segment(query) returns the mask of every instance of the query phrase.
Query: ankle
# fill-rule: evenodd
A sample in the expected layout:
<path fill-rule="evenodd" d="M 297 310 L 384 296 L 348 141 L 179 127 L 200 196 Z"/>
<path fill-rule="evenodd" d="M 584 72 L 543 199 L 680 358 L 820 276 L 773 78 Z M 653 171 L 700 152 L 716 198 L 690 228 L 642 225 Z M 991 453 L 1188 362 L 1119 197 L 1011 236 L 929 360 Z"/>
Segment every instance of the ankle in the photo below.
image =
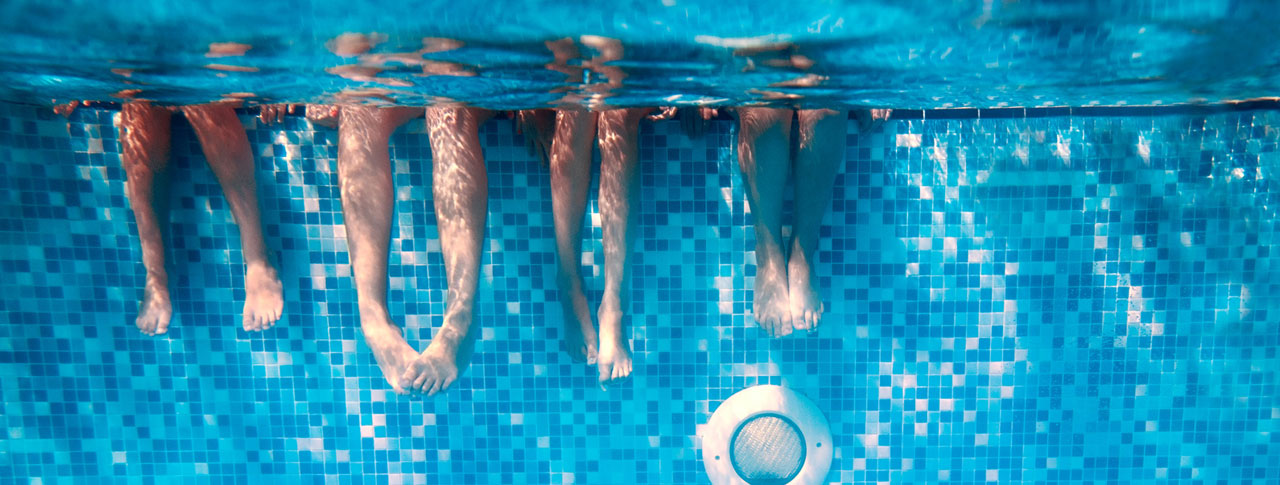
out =
<path fill-rule="evenodd" d="M 599 315 L 616 314 L 621 314 L 624 306 L 620 298 L 613 296 L 604 296 L 601 301 L 598 310 Z"/>
<path fill-rule="evenodd" d="M 466 334 L 474 319 L 474 312 L 469 308 L 450 308 L 446 310 L 443 319 L 442 331 L 449 330 L 460 336 Z"/>
<path fill-rule="evenodd" d="M 380 302 L 358 302 L 358 313 L 360 317 L 362 325 L 369 321 L 381 321 L 385 322 L 389 321 L 389 312 L 385 304 Z"/>
<path fill-rule="evenodd" d="M 760 257 L 759 253 L 757 253 L 756 269 L 757 277 L 761 275 L 777 275 L 781 274 L 785 275 L 787 271 L 788 262 L 786 258 Z"/>
<path fill-rule="evenodd" d="M 258 272 L 272 273 L 275 269 L 267 260 L 266 258 L 254 258 L 256 259 L 246 261 L 246 274 Z"/>
<path fill-rule="evenodd" d="M 432 338 L 428 346 L 432 347 L 448 349 L 455 349 L 466 339 L 466 334 L 461 330 L 446 323 Z"/>
<path fill-rule="evenodd" d="M 168 292 L 168 279 L 166 274 L 160 273 L 147 273 L 145 285 L 147 290 L 166 293 Z"/>

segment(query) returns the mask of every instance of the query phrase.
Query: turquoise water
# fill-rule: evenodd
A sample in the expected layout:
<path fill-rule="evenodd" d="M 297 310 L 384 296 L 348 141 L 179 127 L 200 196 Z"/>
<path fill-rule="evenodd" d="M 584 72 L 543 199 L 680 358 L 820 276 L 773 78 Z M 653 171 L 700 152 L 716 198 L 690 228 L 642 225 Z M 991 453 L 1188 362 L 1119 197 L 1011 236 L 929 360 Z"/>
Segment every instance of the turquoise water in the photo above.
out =
<path fill-rule="evenodd" d="M 1224 485 L 1280 483 L 1280 112 L 1275 101 L 1152 108 L 1110 107 L 1268 98 L 1280 92 L 1276 10 L 1270 2 L 1187 1 L 989 2 L 683 2 L 594 5 L 566 2 L 402 3 L 375 8 L 353 2 L 0 2 L 0 483 L 705 484 L 703 441 L 710 418 L 733 393 L 762 384 L 782 385 L 810 399 L 830 424 L 832 461 L 823 483 Z M 496 107 L 775 103 L 896 108 L 891 120 L 866 128 L 851 119 L 815 265 L 828 312 L 817 333 L 770 339 L 752 318 L 755 236 L 735 147 L 739 125 L 727 116 L 709 121 L 703 136 L 689 136 L 675 120 L 640 124 L 636 238 L 626 332 L 636 360 L 631 380 L 603 391 L 592 367 L 574 362 L 558 347 L 562 337 L 548 171 L 509 118 L 495 117 L 479 129 L 489 178 L 489 209 L 476 315 L 480 331 L 472 364 L 448 392 L 431 398 L 393 394 L 360 333 L 337 176 L 338 133 L 296 115 L 266 126 L 251 107 L 238 112 L 254 155 L 265 239 L 284 288 L 284 317 L 266 332 L 245 332 L 240 321 L 244 282 L 238 229 L 187 120 L 173 118 L 168 254 L 174 307 L 172 329 L 160 338 L 140 334 L 133 324 L 145 275 L 121 157 L 117 106 L 96 104 L 59 117 L 47 107 L 52 99 L 111 100 L 131 89 L 135 97 L 179 105 L 233 97 L 260 102 L 464 103 Z M 389 142 L 395 188 L 388 288 L 389 313 L 418 349 L 440 328 L 446 293 L 427 133 L 420 119 L 398 130 Z M 598 203 L 592 189 L 583 228 L 586 287 L 602 288 L 603 254 Z M 362 55 L 335 55 L 329 42 L 351 32 L 379 41 Z M 565 37 L 579 54 L 555 61 L 546 41 Z M 249 47 L 243 55 L 208 57 L 214 42 L 223 53 Z M 798 78 L 812 86 L 777 86 Z"/>
<path fill-rule="evenodd" d="M 821 106 L 868 106 L 910 108 L 1068 105 L 1169 104 L 1275 96 L 1280 86 L 1280 40 L 1272 1 L 1103 1 L 798 2 L 791 4 L 765 0 L 719 1 L 574 2 L 552 1 L 418 2 L 254 1 L 186 2 L 139 0 L 107 2 L 49 2 L 18 0 L 0 6 L 0 99 L 46 103 L 51 99 L 108 99 L 122 90 L 140 89 L 134 96 L 183 105 L 236 95 L 252 102 L 323 102 L 353 91 L 375 101 L 418 105 L 449 100 L 497 109 L 572 104 L 639 106 L 768 102 Z M 325 43 L 345 33 L 368 34 L 383 39 L 364 55 L 335 55 Z M 555 59 L 544 42 L 563 38 L 576 39 L 578 55 L 559 60 L 560 70 L 546 68 Z M 352 65 L 380 71 L 375 80 L 344 78 L 326 71 Z M 210 44 L 233 42 L 252 46 L 241 56 L 209 57 Z M 599 59 L 601 41 L 616 40 L 622 52 Z M 584 81 L 577 71 L 588 63 L 597 71 Z M 207 68 L 210 63 L 253 72 Z"/>

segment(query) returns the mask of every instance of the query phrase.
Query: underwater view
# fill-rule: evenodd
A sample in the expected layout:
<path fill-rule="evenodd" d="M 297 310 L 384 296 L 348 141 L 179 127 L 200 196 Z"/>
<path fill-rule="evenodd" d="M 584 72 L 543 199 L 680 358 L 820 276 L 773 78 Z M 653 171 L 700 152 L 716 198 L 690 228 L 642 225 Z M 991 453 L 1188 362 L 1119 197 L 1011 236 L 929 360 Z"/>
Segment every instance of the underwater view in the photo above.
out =
<path fill-rule="evenodd" d="M 483 484 L 1280 484 L 1280 297 L 1280 118 L 1280 8 L 1263 0 L 801 2 L 652 0 L 606 3 L 493 0 L 489 2 L 104 2 L 7 0 L 0 13 L 0 484 L 168 483 Z"/>

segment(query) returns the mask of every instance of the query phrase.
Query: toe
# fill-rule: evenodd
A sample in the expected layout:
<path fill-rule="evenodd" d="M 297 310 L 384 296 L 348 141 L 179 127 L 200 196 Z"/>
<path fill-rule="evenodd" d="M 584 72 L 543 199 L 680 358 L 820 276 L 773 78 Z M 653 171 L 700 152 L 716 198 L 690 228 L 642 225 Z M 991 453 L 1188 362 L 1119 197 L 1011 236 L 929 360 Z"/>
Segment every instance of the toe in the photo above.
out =
<path fill-rule="evenodd" d="M 433 396 L 437 394 L 441 389 L 441 381 L 437 379 L 430 379 L 426 390 L 428 397 Z"/>
<path fill-rule="evenodd" d="M 599 366 L 599 373 L 598 380 L 602 383 L 606 382 L 610 379 L 613 372 L 612 366 L 607 364 Z"/>
<path fill-rule="evenodd" d="M 413 379 L 403 375 L 396 381 L 396 386 L 402 388 L 407 393 L 413 390 L 414 383 Z"/>
<path fill-rule="evenodd" d="M 410 365 L 401 373 L 400 379 L 401 385 L 407 385 L 408 383 L 412 383 L 417 380 L 420 376 L 415 367 Z"/>
<path fill-rule="evenodd" d="M 420 392 L 426 390 L 426 388 L 429 376 L 425 372 L 413 380 L 411 387 L 415 390 Z"/>

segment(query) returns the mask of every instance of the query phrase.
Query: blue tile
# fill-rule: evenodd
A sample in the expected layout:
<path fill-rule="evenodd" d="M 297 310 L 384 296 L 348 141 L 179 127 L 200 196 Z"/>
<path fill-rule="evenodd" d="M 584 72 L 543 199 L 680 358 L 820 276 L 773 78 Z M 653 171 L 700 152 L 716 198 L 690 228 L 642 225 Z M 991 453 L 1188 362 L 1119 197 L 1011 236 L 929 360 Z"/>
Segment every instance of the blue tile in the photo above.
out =
<path fill-rule="evenodd" d="M 484 331 L 471 367 L 452 391 L 433 399 L 391 394 L 359 333 L 336 181 L 336 134 L 292 117 L 282 126 L 251 126 L 259 182 L 265 233 L 279 264 L 287 298 L 284 321 L 264 334 L 247 334 L 237 325 L 243 280 L 237 229 L 192 132 L 180 118 L 174 123 L 169 249 L 175 318 L 167 337 L 143 337 L 131 325 L 144 276 L 110 109 L 81 109 L 69 122 L 26 106 L 0 105 L 0 314 L 0 432 L 0 484 L 33 477 L 56 483 L 99 478 L 117 481 L 512 483 L 694 483 L 706 480 L 697 446 L 699 428 L 722 401 L 744 386 L 788 385 L 811 397 L 826 413 L 837 449 L 828 482 L 974 483 L 1274 483 L 1280 479 L 1277 302 L 1277 170 L 1280 114 L 1274 111 L 1099 108 L 1073 116 L 1071 108 L 1019 108 L 953 113 L 895 111 L 893 118 L 865 133 L 850 121 L 847 151 L 817 256 L 828 312 L 819 333 L 770 341 L 751 321 L 754 233 L 733 148 L 737 129 L 727 116 L 712 121 L 705 135 L 690 140 L 673 121 L 642 126 L 638 225 L 629 321 L 637 367 L 630 384 L 605 392 L 595 386 L 594 369 L 570 361 L 561 351 L 548 169 L 528 154 L 509 120 L 492 120 L 481 129 L 490 177 L 489 222 L 478 312 Z M 413 122 L 391 138 L 396 196 L 389 308 L 413 344 L 423 346 L 441 322 L 445 284 L 431 193 L 430 153 L 421 122 Z M 589 299 L 600 300 L 603 253 L 594 189 L 583 229 Z"/>

